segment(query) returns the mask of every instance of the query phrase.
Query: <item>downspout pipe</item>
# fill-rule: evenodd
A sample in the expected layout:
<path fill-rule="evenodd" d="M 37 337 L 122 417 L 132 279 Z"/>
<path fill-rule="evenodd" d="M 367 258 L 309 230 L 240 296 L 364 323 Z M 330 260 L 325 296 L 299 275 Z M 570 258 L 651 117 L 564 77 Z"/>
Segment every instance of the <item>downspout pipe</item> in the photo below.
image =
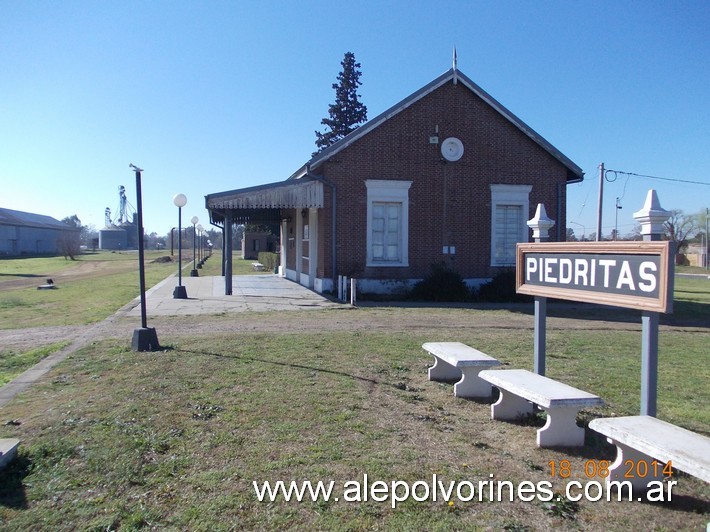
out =
<path fill-rule="evenodd" d="M 558 219 L 557 228 L 557 237 L 556 235 L 557 242 L 561 242 L 566 241 L 566 235 L 562 233 L 563 229 L 562 225 L 560 221 L 562 217 L 561 212 L 563 202 L 562 201 L 562 195 L 564 190 L 565 184 L 561 183 L 557 183 L 557 215 Z M 565 231 L 566 229 L 566 215 L 565 217 Z"/>
<path fill-rule="evenodd" d="M 332 190 L 331 213 L 331 233 L 332 237 L 331 242 L 332 246 L 331 254 L 332 262 L 331 267 L 333 292 L 336 291 L 337 280 L 336 267 L 337 262 L 336 258 L 337 242 L 336 230 L 337 226 L 336 222 L 337 204 L 337 188 L 335 184 L 329 181 L 322 176 L 313 174 L 310 173 L 310 165 L 306 164 L 306 175 L 321 182 Z"/>

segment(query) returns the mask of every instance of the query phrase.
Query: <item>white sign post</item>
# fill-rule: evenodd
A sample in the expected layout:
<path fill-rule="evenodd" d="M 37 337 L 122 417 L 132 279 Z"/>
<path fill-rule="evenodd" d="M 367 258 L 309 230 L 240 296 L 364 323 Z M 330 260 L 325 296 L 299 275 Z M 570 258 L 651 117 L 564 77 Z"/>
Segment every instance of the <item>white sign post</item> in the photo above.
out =
<path fill-rule="evenodd" d="M 535 371 L 542 375 L 545 370 L 545 298 L 549 297 L 566 300 L 595 303 L 640 310 L 642 314 L 642 346 L 641 415 L 656 416 L 659 313 L 672 313 L 673 301 L 674 251 L 672 242 L 660 242 L 661 227 L 669 213 L 661 208 L 654 190 L 650 190 L 643 209 L 633 215 L 641 223 L 644 242 L 571 242 L 555 243 L 539 242 L 518 244 L 516 262 L 516 292 L 535 296 Z"/>

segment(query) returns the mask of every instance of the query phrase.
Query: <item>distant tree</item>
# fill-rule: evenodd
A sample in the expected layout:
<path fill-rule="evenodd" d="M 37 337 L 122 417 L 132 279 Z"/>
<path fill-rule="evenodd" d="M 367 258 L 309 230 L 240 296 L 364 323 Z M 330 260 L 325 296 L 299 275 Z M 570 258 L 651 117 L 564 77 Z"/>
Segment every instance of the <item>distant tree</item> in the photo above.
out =
<path fill-rule="evenodd" d="M 355 61 L 355 55 L 351 52 L 346 52 L 341 64 L 343 69 L 338 76 L 338 83 L 331 85 L 336 92 L 335 103 L 329 106 L 329 118 L 324 118 L 320 123 L 328 128 L 323 133 L 316 131 L 316 144 L 319 152 L 341 139 L 354 130 L 361 124 L 367 121 L 367 107 L 359 101 L 360 95 L 356 92 L 361 84 L 360 79 L 361 74 L 360 69 L 361 65 Z"/>
<path fill-rule="evenodd" d="M 61 220 L 64 224 L 68 225 L 73 228 L 79 230 L 81 230 L 82 226 L 81 220 L 79 218 L 76 214 L 66 217 Z"/>
<path fill-rule="evenodd" d="M 567 228 L 566 231 L 566 241 L 571 242 L 577 242 L 578 240 L 572 228 Z"/>
<path fill-rule="evenodd" d="M 680 252 L 687 247 L 689 235 L 698 231 L 697 221 L 697 217 L 685 215 L 682 210 L 675 209 L 670 211 L 672 216 L 664 223 L 664 236 L 669 240 L 676 244 L 676 252 Z"/>
<path fill-rule="evenodd" d="M 98 242 L 99 233 L 95 226 L 91 224 L 82 225 L 80 229 L 80 236 L 81 244 L 87 246 L 87 248 L 92 247 L 93 241 L 95 240 Z"/>
<path fill-rule="evenodd" d="M 242 233 L 247 232 L 251 233 L 258 232 L 262 232 L 268 234 L 273 234 L 273 229 L 267 224 L 245 224 L 242 228 Z"/>
<path fill-rule="evenodd" d="M 58 251 L 63 255 L 65 259 L 75 260 L 80 253 L 81 249 L 81 235 L 82 225 L 80 220 L 76 214 L 62 219 L 62 222 L 70 227 L 73 231 L 63 231 L 57 242 Z"/>
<path fill-rule="evenodd" d="M 164 249 L 166 245 L 165 237 L 159 235 L 155 232 L 151 232 L 150 234 L 144 233 L 144 243 L 145 249 Z"/>

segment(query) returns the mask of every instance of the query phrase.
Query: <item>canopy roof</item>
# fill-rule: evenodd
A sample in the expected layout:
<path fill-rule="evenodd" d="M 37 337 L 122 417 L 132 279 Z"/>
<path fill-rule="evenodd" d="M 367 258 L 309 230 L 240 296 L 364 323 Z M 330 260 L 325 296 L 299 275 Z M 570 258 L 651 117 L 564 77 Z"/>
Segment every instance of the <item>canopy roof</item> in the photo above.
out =
<path fill-rule="evenodd" d="M 206 209 L 211 212 L 212 223 L 223 224 L 226 209 L 230 210 L 232 218 L 235 223 L 245 223 L 256 222 L 261 223 L 276 222 L 281 219 L 280 209 L 289 209 L 319 208 L 323 207 L 323 183 L 312 176 L 307 176 L 295 181 L 285 181 L 206 195 Z"/>

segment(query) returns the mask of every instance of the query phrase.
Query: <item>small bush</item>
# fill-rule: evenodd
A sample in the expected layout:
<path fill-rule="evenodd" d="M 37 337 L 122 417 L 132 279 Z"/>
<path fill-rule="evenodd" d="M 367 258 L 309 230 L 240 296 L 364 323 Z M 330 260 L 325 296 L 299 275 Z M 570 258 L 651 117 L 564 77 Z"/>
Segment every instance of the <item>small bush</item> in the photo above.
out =
<path fill-rule="evenodd" d="M 471 299 L 471 293 L 459 273 L 451 269 L 444 263 L 431 264 L 431 273 L 424 279 L 416 284 L 410 293 L 409 298 L 414 300 L 431 301 L 453 301 L 458 302 L 463 301 L 467 301 Z"/>
<path fill-rule="evenodd" d="M 259 252 L 258 257 L 258 262 L 264 266 L 264 271 L 274 271 L 275 267 L 280 263 L 280 259 L 278 254 L 271 252 Z"/>
<path fill-rule="evenodd" d="M 477 299 L 481 301 L 492 302 L 527 302 L 532 300 L 531 296 L 517 294 L 515 284 L 515 270 L 505 270 L 495 275 L 491 281 L 480 286 L 477 293 Z"/>

